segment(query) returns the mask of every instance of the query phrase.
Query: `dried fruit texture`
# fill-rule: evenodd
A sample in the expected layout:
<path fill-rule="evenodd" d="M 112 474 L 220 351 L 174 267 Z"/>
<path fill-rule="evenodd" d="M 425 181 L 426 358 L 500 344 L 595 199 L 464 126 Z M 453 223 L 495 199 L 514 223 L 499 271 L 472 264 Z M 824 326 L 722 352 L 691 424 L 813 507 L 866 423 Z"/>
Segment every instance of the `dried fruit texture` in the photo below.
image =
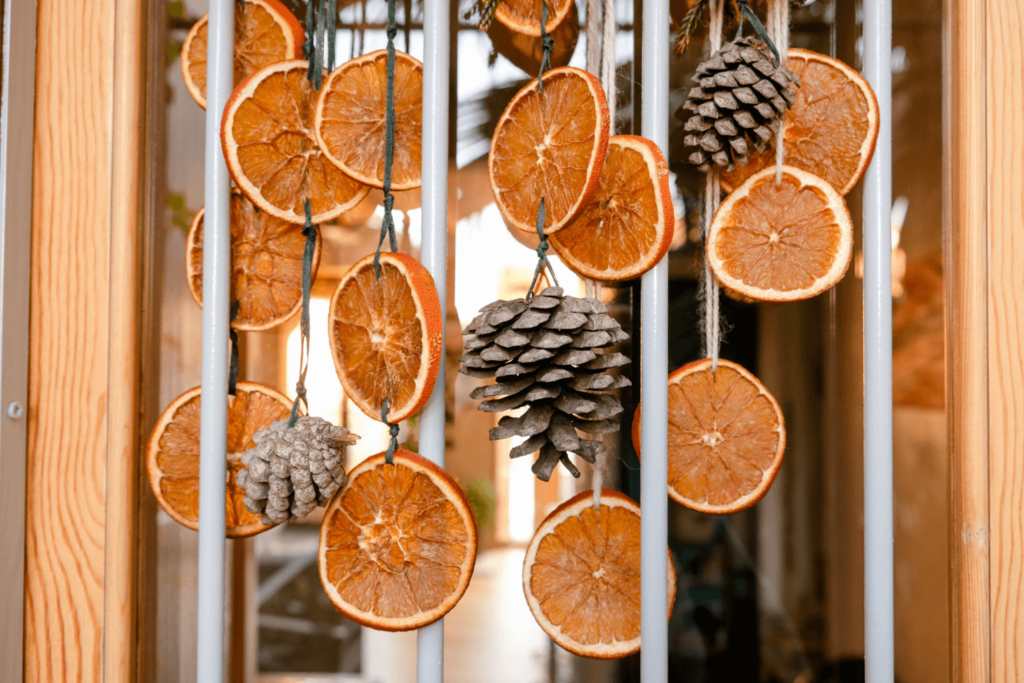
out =
<path fill-rule="evenodd" d="M 674 232 L 675 219 L 669 184 L 669 170 L 662 154 L 655 143 L 637 136 L 620 135 L 611 137 L 598 189 L 576 221 L 550 238 L 550 242 L 564 262 L 577 274 L 599 281 L 622 281 L 638 277 L 658 263 L 668 251 Z"/>
<path fill-rule="evenodd" d="M 775 399 L 753 375 L 737 364 L 719 359 L 717 372 L 712 370 L 712 360 L 705 359 L 684 366 L 669 374 L 668 407 L 668 477 L 669 495 L 684 506 L 705 513 L 726 514 L 744 510 L 758 502 L 768 491 L 781 465 L 786 441 L 783 415 Z M 641 453 L 640 433 L 641 406 L 637 407 L 632 434 L 635 451 Z"/>
<path fill-rule="evenodd" d="M 304 31 L 295 17 L 286 7 L 276 0 L 248 0 L 235 4 L 234 33 L 234 87 L 262 68 L 278 62 L 302 57 L 302 45 L 305 39 Z M 190 30 L 182 46 L 181 65 L 184 81 L 190 93 L 199 105 L 206 109 L 206 79 L 208 36 L 208 15 L 204 15 Z"/>
<path fill-rule="evenodd" d="M 302 226 L 287 222 L 260 211 L 240 193 L 232 193 L 231 202 L 231 297 L 240 304 L 232 326 L 241 330 L 257 331 L 271 328 L 290 318 L 301 308 L 303 261 L 306 238 L 302 233 Z M 190 290 L 195 301 L 202 306 L 204 210 L 200 210 L 193 222 L 186 245 L 186 273 Z M 321 252 L 321 238 L 318 233 L 312 266 L 312 280 L 316 278 Z"/>
<path fill-rule="evenodd" d="M 519 33 L 530 36 L 541 36 L 542 3 L 548 6 L 548 19 L 545 28 L 548 34 L 552 34 L 574 8 L 574 0 L 500 0 L 495 15 L 496 21 Z"/>
<path fill-rule="evenodd" d="M 819 175 L 842 194 L 847 194 L 859 181 L 871 160 L 879 130 L 879 112 L 876 97 L 867 81 L 857 72 L 838 60 L 807 50 L 793 48 L 788 51 L 788 66 L 800 79 L 793 106 L 785 116 L 784 127 L 785 164 Z M 775 150 L 770 148 L 762 154 L 751 156 L 746 165 L 722 176 L 723 186 L 729 189 L 737 187 L 754 174 L 775 163 Z"/>
<path fill-rule="evenodd" d="M 581 493 L 555 510 L 539 527 L 528 547 L 524 565 L 523 584 L 529 607 L 539 624 L 557 644 L 576 655 L 606 659 L 623 657 L 638 651 L 641 645 L 640 613 L 641 521 L 639 505 L 626 496 L 614 490 L 602 490 L 599 512 L 594 510 L 592 491 Z M 668 560 L 668 604 L 670 617 L 675 599 L 676 577 L 670 554 Z"/>
<path fill-rule="evenodd" d="M 394 454 L 394 465 L 386 465 L 384 453 L 373 456 L 353 469 L 344 490 L 333 498 L 326 511 L 320 533 L 319 568 L 323 587 L 337 610 L 359 623 L 379 630 L 400 631 L 421 628 L 444 616 L 462 597 L 472 576 L 477 548 L 477 529 L 467 500 L 455 482 L 444 471 L 418 455 L 399 448 Z"/>
<path fill-rule="evenodd" d="M 162 508 L 180 524 L 198 531 L 199 519 L 200 387 L 195 387 L 175 399 L 160 417 L 151 434 L 147 448 L 147 471 L 152 490 Z M 248 382 L 238 382 L 235 397 L 229 397 L 227 443 L 227 467 L 226 534 L 233 538 L 250 536 L 270 528 L 261 523 L 259 515 L 251 514 L 244 506 L 244 489 L 236 483 L 237 475 L 245 467 L 240 456 L 255 445 L 252 436 L 275 421 L 288 418 L 292 402 L 278 392 L 264 385 Z"/>
<path fill-rule="evenodd" d="M 327 222 L 356 206 L 369 191 L 369 187 L 349 177 L 326 159 L 314 136 L 313 117 L 318 94 L 307 81 L 308 61 L 294 60 L 275 64 L 256 73 L 238 86 L 228 101 L 221 126 L 221 138 L 229 172 L 242 193 L 263 211 L 288 222 L 302 224 L 305 220 L 304 206 L 307 198 L 311 206 L 313 223 Z"/>
<path fill-rule="evenodd" d="M 383 189 L 385 158 L 385 134 L 387 83 L 387 50 L 380 50 L 346 62 L 331 73 L 324 83 L 316 110 L 314 128 L 320 147 L 331 161 L 346 174 L 367 185 Z M 394 91 L 395 117 L 395 139 L 391 187 L 395 190 L 408 190 L 421 186 L 422 146 L 422 109 L 423 65 L 405 52 L 396 51 Z"/>
<path fill-rule="evenodd" d="M 531 76 L 535 75 L 539 72 L 543 53 L 543 41 L 539 35 L 521 33 L 505 25 L 498 19 L 490 25 L 488 32 L 495 50 L 516 66 Z M 570 3 L 570 11 L 551 33 L 551 37 L 554 42 L 550 60 L 551 67 L 556 68 L 568 65 L 575 51 L 580 31 L 577 8 L 574 3 Z"/>
<path fill-rule="evenodd" d="M 380 258 L 380 279 L 375 274 L 372 255 L 363 258 L 352 267 L 339 284 L 330 302 L 329 339 L 336 369 L 348 397 L 369 417 L 380 421 L 383 401 L 389 399 L 388 423 L 396 424 L 418 412 L 429 397 L 436 379 L 442 355 L 442 324 L 439 301 L 433 279 L 427 270 L 412 257 L 397 253 L 381 253 Z"/>
<path fill-rule="evenodd" d="M 783 166 L 781 183 L 777 184 L 774 166 L 753 176 L 728 196 L 717 212 L 711 226 L 705 252 L 714 273 L 724 286 L 750 298 L 763 301 L 790 301 L 806 299 L 824 292 L 841 279 L 846 272 L 852 255 L 853 231 L 851 219 L 843 198 L 823 179 L 795 168 Z"/>
<path fill-rule="evenodd" d="M 533 80 L 512 99 L 499 120 L 492 141 L 489 163 L 490 184 L 495 201 L 506 223 L 523 231 L 534 232 L 541 197 L 545 200 L 545 234 L 553 234 L 576 219 L 597 189 L 607 150 L 609 131 L 609 112 L 604 93 L 597 78 L 585 71 L 570 66 L 547 71 L 543 77 L 544 93 L 540 92 L 537 79 Z"/>

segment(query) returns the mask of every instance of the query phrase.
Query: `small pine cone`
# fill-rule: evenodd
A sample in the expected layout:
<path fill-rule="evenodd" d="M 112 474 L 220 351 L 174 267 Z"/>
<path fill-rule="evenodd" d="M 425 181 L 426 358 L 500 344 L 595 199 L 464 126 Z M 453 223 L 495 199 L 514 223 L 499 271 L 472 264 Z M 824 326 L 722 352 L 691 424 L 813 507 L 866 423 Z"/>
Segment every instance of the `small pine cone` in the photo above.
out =
<path fill-rule="evenodd" d="M 532 471 L 545 482 L 560 461 L 576 478 L 581 475 L 567 455 L 572 452 L 593 464 L 606 445 L 600 441 L 583 438 L 579 433 L 600 434 L 617 431 L 620 423 L 613 418 L 624 410 L 616 397 L 605 392 L 631 385 L 627 377 L 605 372 L 631 362 L 621 353 L 595 353 L 629 338 L 597 299 L 564 296 L 561 288 L 549 287 L 530 299 L 494 302 L 485 306 L 464 331 L 466 351 L 460 360 L 460 372 L 473 377 L 497 379 L 496 383 L 477 388 L 470 394 L 473 399 L 485 399 L 477 408 L 488 413 L 527 408 L 519 417 L 504 416 L 490 432 L 491 441 L 517 436 L 528 438 L 510 451 L 513 458 L 540 451 Z"/>
<path fill-rule="evenodd" d="M 706 174 L 715 168 L 729 172 L 735 170 L 736 164 L 744 165 L 753 148 L 759 153 L 765 150 L 781 125 L 785 112 L 795 101 L 794 84 L 799 85 L 799 79 L 784 66 L 780 65 L 766 45 L 755 37 L 743 37 L 725 45 L 710 58 L 699 65 L 693 79 L 697 85 L 690 90 L 687 101 L 676 114 L 678 118 L 685 119 L 685 145 L 689 152 L 688 160 Z"/>
<path fill-rule="evenodd" d="M 242 455 L 242 462 L 248 468 L 239 472 L 236 482 L 245 489 L 243 504 L 253 514 L 262 514 L 263 524 L 276 524 L 308 515 L 317 505 L 324 506 L 346 481 L 346 474 L 343 467 L 345 449 L 360 437 L 319 417 L 299 417 L 293 429 L 288 429 L 286 420 L 278 420 L 252 436 L 256 446 Z"/>

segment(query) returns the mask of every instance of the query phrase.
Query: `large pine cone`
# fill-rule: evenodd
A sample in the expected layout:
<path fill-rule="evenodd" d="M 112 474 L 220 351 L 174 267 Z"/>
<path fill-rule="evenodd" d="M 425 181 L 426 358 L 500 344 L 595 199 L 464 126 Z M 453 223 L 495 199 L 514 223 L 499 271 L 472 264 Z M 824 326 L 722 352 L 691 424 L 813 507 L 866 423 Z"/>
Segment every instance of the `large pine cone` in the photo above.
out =
<path fill-rule="evenodd" d="M 461 359 L 460 373 L 479 378 L 497 377 L 497 383 L 474 389 L 470 398 L 485 399 L 477 408 L 485 412 L 501 412 L 528 406 L 527 412 L 518 417 L 504 416 L 490 432 L 491 441 L 518 436 L 528 440 L 510 450 L 513 458 L 541 451 L 532 471 L 545 482 L 560 461 L 576 478 L 581 475 L 567 455 L 573 452 L 592 464 L 606 446 L 600 441 L 581 438 L 579 433 L 602 434 L 619 430 L 619 422 L 613 418 L 624 410 L 616 397 L 605 392 L 630 385 L 628 378 L 604 372 L 631 362 L 621 353 L 594 353 L 629 338 L 598 299 L 563 296 L 562 288 L 548 287 L 532 298 L 492 302 L 464 329 L 466 351 Z"/>
<path fill-rule="evenodd" d="M 690 152 L 688 160 L 706 174 L 715 168 L 729 172 L 735 170 L 736 164 L 744 164 L 752 148 L 763 153 L 782 123 L 782 117 L 795 100 L 793 84 L 799 85 L 799 79 L 784 66 L 780 65 L 764 43 L 753 37 L 744 37 L 725 45 L 709 59 L 700 64 L 693 79 L 697 86 L 691 89 L 686 102 L 677 113 L 677 117 L 686 119 L 686 112 L 693 112 L 686 121 L 684 143 Z"/>

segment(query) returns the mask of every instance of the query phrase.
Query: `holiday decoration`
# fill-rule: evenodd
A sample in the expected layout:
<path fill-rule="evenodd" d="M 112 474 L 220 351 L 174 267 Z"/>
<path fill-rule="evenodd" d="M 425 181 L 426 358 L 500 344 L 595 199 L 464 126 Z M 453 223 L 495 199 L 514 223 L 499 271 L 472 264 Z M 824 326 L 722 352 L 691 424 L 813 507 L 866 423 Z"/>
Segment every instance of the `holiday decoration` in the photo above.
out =
<path fill-rule="evenodd" d="M 763 42 L 753 37 L 743 37 L 725 45 L 699 66 L 693 80 L 698 85 L 690 90 L 687 101 L 676 115 L 686 119 L 684 130 L 688 133 L 683 141 L 690 150 L 688 160 L 706 173 L 714 168 L 731 171 L 738 164 L 743 165 L 750 153 L 764 151 L 782 123 L 782 117 L 795 100 L 793 85 L 799 83 L 794 74 L 778 62 Z"/>
<path fill-rule="evenodd" d="M 324 506 L 346 481 L 344 466 L 346 446 L 354 444 L 358 438 L 343 427 L 336 426 L 320 417 L 297 417 L 295 425 L 289 429 L 287 420 L 283 419 L 275 422 L 253 435 L 252 440 L 257 445 L 242 456 L 242 462 L 247 468 L 239 473 L 236 483 L 245 489 L 244 505 L 249 512 L 261 515 L 263 524 L 270 525 L 306 516 L 317 506 Z"/>
<path fill-rule="evenodd" d="M 746 509 L 758 502 L 768 491 L 782 462 L 786 439 L 783 415 L 776 401 L 756 377 L 739 365 L 726 360 L 703 359 L 674 370 L 668 377 L 668 493 L 674 500 L 687 507 L 704 513 L 727 514 Z M 641 406 L 637 407 L 631 434 L 635 449 L 642 460 L 641 428 Z"/>
<path fill-rule="evenodd" d="M 603 659 L 620 658 L 637 652 L 641 646 L 640 593 L 641 548 L 640 529 L 640 507 L 631 499 L 616 490 L 601 490 L 600 504 L 595 505 L 590 491 L 579 494 L 560 506 L 541 523 L 527 549 L 523 573 L 523 586 L 528 605 L 539 625 L 560 646 L 577 655 Z M 676 574 L 669 552 L 667 601 L 669 617 L 675 601 Z"/>
<path fill-rule="evenodd" d="M 356 622 L 379 630 L 402 631 L 420 628 L 441 618 L 463 597 L 473 572 L 477 549 L 477 530 L 470 506 L 459 486 L 440 468 L 416 454 L 398 448 L 391 457 L 381 452 L 353 468 L 342 491 L 332 499 L 324 514 L 319 543 L 319 574 L 324 588 L 335 608 Z"/>
<path fill-rule="evenodd" d="M 492 302 L 464 330 L 466 352 L 460 360 L 460 373 L 479 378 L 497 377 L 496 383 L 475 389 L 470 397 L 487 399 L 478 406 L 479 411 L 498 412 L 526 408 L 522 416 L 504 416 L 490 432 L 491 441 L 519 436 L 528 438 L 511 450 L 512 458 L 540 452 L 532 471 L 546 482 L 559 461 L 577 478 L 580 473 L 567 455 L 573 452 L 592 464 L 605 447 L 601 441 L 583 438 L 577 433 L 602 434 L 619 430 L 619 423 L 613 418 L 623 412 L 620 402 L 607 391 L 631 385 L 627 377 L 609 374 L 607 370 L 630 363 L 621 353 L 595 353 L 629 338 L 599 300 L 566 296 L 560 287 L 548 287 L 532 298 Z"/>
<path fill-rule="evenodd" d="M 538 73 L 543 59 L 544 40 L 542 36 L 522 33 L 504 24 L 500 17 L 495 17 L 494 21 L 485 29 L 490 37 L 496 53 L 503 56 L 520 69 L 531 75 Z M 550 34 L 553 45 L 550 57 L 551 67 L 556 68 L 568 65 L 572 58 L 578 41 L 580 30 L 577 10 L 575 4 L 571 4 L 569 12 Z"/>

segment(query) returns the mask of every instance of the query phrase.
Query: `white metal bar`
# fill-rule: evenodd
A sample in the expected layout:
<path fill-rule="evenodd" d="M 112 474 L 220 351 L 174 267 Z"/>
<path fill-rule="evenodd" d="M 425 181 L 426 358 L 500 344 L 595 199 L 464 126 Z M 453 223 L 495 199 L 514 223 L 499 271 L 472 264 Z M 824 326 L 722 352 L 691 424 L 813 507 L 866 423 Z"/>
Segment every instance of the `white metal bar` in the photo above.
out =
<path fill-rule="evenodd" d="M 666 559 L 668 502 L 667 493 L 667 386 L 668 364 L 668 262 L 664 259 L 642 277 L 641 308 L 642 402 L 644 414 L 641 437 L 643 456 L 641 471 L 641 496 L 642 510 L 641 625 L 642 641 L 640 678 L 645 683 L 668 683 L 668 662 L 667 563 Z M 654 142 L 664 151 L 668 148 L 669 41 L 671 26 L 668 0 L 644 0 L 642 20 L 642 104 L 641 113 L 642 135 Z"/>
<path fill-rule="evenodd" d="M 448 214 L 449 41 L 450 3 L 446 0 L 425 0 L 424 5 L 424 42 L 422 195 L 422 231 L 421 260 L 433 277 L 440 302 L 442 325 L 446 321 Z M 419 442 L 421 455 L 443 468 L 445 459 L 445 361 L 442 353 L 441 367 L 432 393 L 421 414 Z M 444 655 L 444 620 L 442 619 L 418 631 L 417 648 L 417 683 L 442 683 Z"/>
<path fill-rule="evenodd" d="M 21 681 L 23 677 L 23 636 L 24 568 L 28 361 L 29 349 L 29 297 L 33 145 L 35 90 L 36 22 L 37 9 L 35 1 L 6 0 L 4 10 L 2 95 L 0 113 L 0 520 L 0 574 L 4 579 L 0 586 L 0 681 Z"/>
<path fill-rule="evenodd" d="M 228 399 L 230 288 L 230 216 L 229 179 L 220 141 L 220 126 L 222 113 L 233 88 L 234 0 L 210 0 L 208 25 L 207 94 L 205 149 L 205 190 L 202 367 L 198 580 L 197 683 L 223 683 L 224 673 L 226 439 Z"/>
<path fill-rule="evenodd" d="M 880 130 L 872 162 L 865 176 L 863 212 L 864 298 L 864 447 L 865 598 L 865 662 L 867 683 L 891 683 L 894 679 L 894 596 L 892 426 L 892 388 L 891 203 L 892 158 L 891 151 L 891 0 L 868 0 L 864 5 L 864 74 L 876 94 L 880 111 Z"/>

